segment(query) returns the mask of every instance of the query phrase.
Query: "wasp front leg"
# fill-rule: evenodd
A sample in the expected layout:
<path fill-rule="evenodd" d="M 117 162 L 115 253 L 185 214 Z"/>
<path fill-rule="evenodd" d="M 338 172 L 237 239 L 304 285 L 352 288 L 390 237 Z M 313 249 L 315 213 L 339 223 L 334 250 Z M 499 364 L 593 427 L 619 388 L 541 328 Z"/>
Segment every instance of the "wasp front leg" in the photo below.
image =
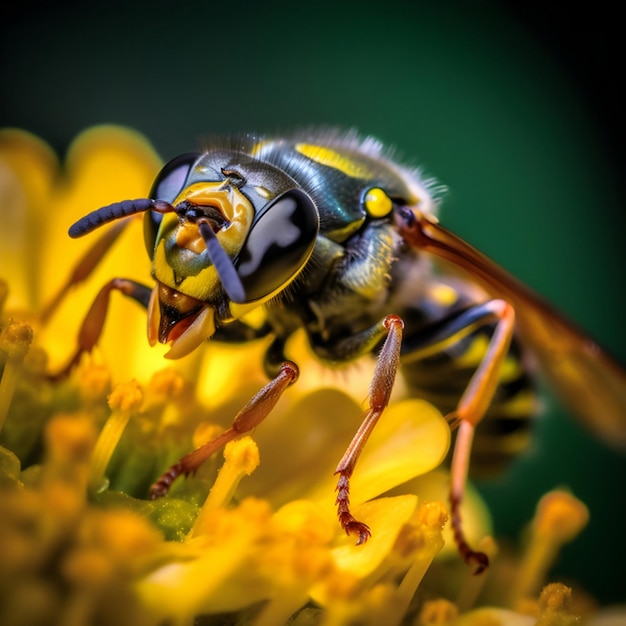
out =
<path fill-rule="evenodd" d="M 238 413 L 229 429 L 183 457 L 166 471 L 161 476 L 152 486 L 150 490 L 150 499 L 156 499 L 167 494 L 172 484 L 179 476 L 193 474 L 212 455 L 231 441 L 238 438 L 256 427 L 270 414 L 288 386 L 297 380 L 299 371 L 295 363 L 286 360 L 280 368 L 276 376 L 257 393 Z"/>
<path fill-rule="evenodd" d="M 350 509 L 350 480 L 361 452 L 388 403 L 399 365 L 402 341 L 403 321 L 396 315 L 388 315 L 379 322 L 357 333 L 333 332 L 331 320 L 343 317 L 346 311 L 355 311 L 369 303 L 374 294 L 385 294 L 389 288 L 391 269 L 397 254 L 395 233 L 390 223 L 380 220 L 373 220 L 348 242 L 340 260 L 334 267 L 334 273 L 325 286 L 325 295 L 309 303 L 318 320 L 318 331 L 308 333 L 311 347 L 319 358 L 330 363 L 348 363 L 370 354 L 382 343 L 368 397 L 369 406 L 361 425 L 348 447 L 335 472 L 338 477 L 336 504 L 339 522 L 346 533 L 358 536 L 357 544 L 362 544 L 371 536 L 368 526 L 354 517 Z"/>
<path fill-rule="evenodd" d="M 127 226 L 129 220 L 122 220 L 109 228 L 89 247 L 87 251 L 75 266 L 73 272 L 67 279 L 53 298 L 47 303 L 40 315 L 40 319 L 42 323 L 46 323 L 52 316 L 71 289 L 88 278 L 98 266 L 106 254 L 114 244 Z"/>
<path fill-rule="evenodd" d="M 111 292 L 117 291 L 134 300 L 147 309 L 149 304 L 152 291 L 149 287 L 130 279 L 116 278 L 106 283 L 98 293 L 83 321 L 78 336 L 78 346 L 73 356 L 65 368 L 54 377 L 65 377 L 78 362 L 82 354 L 91 351 L 98 341 L 102 333 L 109 305 Z"/>
<path fill-rule="evenodd" d="M 78 363 L 82 354 L 91 350 L 100 338 L 106 317 L 111 291 L 118 291 L 131 298 L 147 309 L 152 289 L 131 279 L 115 278 L 106 283 L 99 292 L 84 319 L 78 337 L 78 346 L 74 354 L 66 366 L 59 372 L 50 377 L 55 379 L 67 376 L 72 368 Z M 110 226 L 88 249 L 76 264 L 72 272 L 56 294 L 43 309 L 40 316 L 41 321 L 44 325 L 54 314 L 69 292 L 75 287 L 89 278 L 129 224 L 129 219 L 121 219 L 116 223 Z"/>

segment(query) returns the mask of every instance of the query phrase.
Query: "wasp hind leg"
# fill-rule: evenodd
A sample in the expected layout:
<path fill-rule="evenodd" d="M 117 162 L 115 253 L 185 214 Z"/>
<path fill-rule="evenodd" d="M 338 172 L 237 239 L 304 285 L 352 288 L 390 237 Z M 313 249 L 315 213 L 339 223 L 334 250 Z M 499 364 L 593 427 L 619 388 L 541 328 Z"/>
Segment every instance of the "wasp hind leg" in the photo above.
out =
<path fill-rule="evenodd" d="M 410 358 L 418 361 L 422 353 L 432 354 L 434 348 L 443 347 L 470 334 L 482 326 L 493 325 L 493 331 L 485 353 L 463 392 L 455 410 L 445 417 L 453 428 L 458 428 L 451 465 L 450 508 L 451 524 L 457 546 L 466 563 L 476 565 L 475 575 L 482 572 L 490 565 L 487 555 L 472 549 L 467 540 L 463 529 L 461 506 L 466 483 L 475 428 L 483 418 L 491 403 L 499 383 L 503 363 L 508 353 L 513 334 L 515 317 L 513 306 L 503 300 L 495 299 L 465 310 L 440 327 L 434 335 L 425 334 L 420 344 L 411 346 Z"/>

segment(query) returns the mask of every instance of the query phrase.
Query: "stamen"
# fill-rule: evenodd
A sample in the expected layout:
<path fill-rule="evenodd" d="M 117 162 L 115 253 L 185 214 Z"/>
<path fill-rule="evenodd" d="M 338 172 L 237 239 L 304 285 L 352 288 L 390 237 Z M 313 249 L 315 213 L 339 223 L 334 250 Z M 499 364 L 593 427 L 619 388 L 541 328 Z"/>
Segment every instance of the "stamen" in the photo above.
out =
<path fill-rule="evenodd" d="M 199 514 L 189 535 L 190 538 L 203 533 L 206 520 L 212 511 L 225 507 L 230 501 L 240 481 L 243 477 L 251 474 L 260 464 L 260 459 L 257 445 L 248 435 L 240 439 L 229 442 L 224 449 L 224 456 L 225 460 Z"/>
<path fill-rule="evenodd" d="M 42 378 L 46 378 L 47 376 L 48 355 L 44 349 L 38 346 L 32 346 L 24 358 L 23 364 L 24 368 L 24 371 L 33 376 Z"/>
<path fill-rule="evenodd" d="M 572 599 L 572 589 L 560 583 L 552 583 L 545 586 L 539 597 L 540 616 L 537 622 L 538 625 L 573 626 L 582 622 L 580 616 L 574 615 L 570 611 L 570 607 Z"/>
<path fill-rule="evenodd" d="M 89 465 L 96 438 L 96 429 L 90 415 L 85 412 L 73 413 L 58 413 L 46 424 L 44 442 L 46 454 L 45 461 L 42 465 L 42 483 L 46 483 L 46 489 L 42 490 L 42 495 L 49 500 L 44 509 L 50 506 L 55 507 L 56 515 L 62 510 L 71 510 L 73 515 L 77 514 L 75 506 L 83 505 L 86 492 Z"/>
<path fill-rule="evenodd" d="M 527 597 L 535 596 L 541 587 L 548 571 L 555 559 L 562 545 L 571 541 L 581 532 L 588 522 L 589 514 L 587 507 L 572 495 L 562 491 L 554 491 L 545 495 L 539 502 L 532 525 L 532 532 L 531 541 L 518 570 L 518 576 L 513 589 L 511 606 Z"/>
<path fill-rule="evenodd" d="M 414 561 L 399 586 L 399 597 L 397 601 L 397 611 L 401 616 L 405 614 L 414 595 L 436 555 L 440 552 L 444 544 L 442 530 L 448 519 L 448 514 L 444 503 L 436 502 L 423 502 L 417 512 L 417 525 L 420 535 L 420 545 L 417 551 Z"/>
<path fill-rule="evenodd" d="M 150 391 L 163 398 L 168 398 L 177 397 L 181 394 L 185 387 L 185 382 L 180 372 L 170 368 L 166 368 L 155 373 L 150 380 L 149 385 Z"/>
<path fill-rule="evenodd" d="M 95 494 L 107 488 L 107 481 L 105 477 L 105 472 L 114 451 L 133 412 L 138 411 L 143 401 L 143 394 L 137 382 L 134 380 L 127 383 L 117 385 L 109 397 L 109 405 L 112 411 L 99 436 L 94 449 L 89 470 L 88 487 L 90 493 Z"/>
<path fill-rule="evenodd" d="M 297 500 L 287 503 L 273 515 L 271 530 L 263 543 L 263 552 L 260 556 L 260 567 L 267 572 L 276 591 L 260 611 L 253 622 L 253 626 L 268 626 L 291 623 L 290 617 L 308 602 L 311 589 L 316 586 L 334 586 L 328 580 L 341 572 L 328 550 L 334 534 L 335 528 L 331 520 L 323 514 L 323 509 L 309 500 Z M 324 620 L 325 624 L 329 625 L 336 622 Z"/>
<path fill-rule="evenodd" d="M 17 383 L 20 367 L 29 349 L 33 339 L 33 330 L 28 324 L 18 321 L 10 320 L 0 333 L 0 351 L 6 353 L 6 359 L 0 382 L 0 432 L 4 425 Z"/>
<path fill-rule="evenodd" d="M 111 384 L 111 373 L 105 365 L 96 363 L 91 357 L 81 360 L 76 376 L 81 397 L 87 404 L 102 401 L 106 396 L 110 390 Z"/>

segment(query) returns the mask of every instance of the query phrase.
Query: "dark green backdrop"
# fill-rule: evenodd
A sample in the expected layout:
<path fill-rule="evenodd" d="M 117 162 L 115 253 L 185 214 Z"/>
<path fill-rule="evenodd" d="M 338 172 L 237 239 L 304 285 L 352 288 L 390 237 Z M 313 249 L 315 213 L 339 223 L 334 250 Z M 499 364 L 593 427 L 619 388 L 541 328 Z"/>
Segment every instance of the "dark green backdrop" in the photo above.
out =
<path fill-rule="evenodd" d="M 550 299 L 624 359 L 626 355 L 626 334 L 623 329 L 623 191 L 619 186 L 621 137 L 619 91 L 617 20 L 596 4 L 592 15 L 498 3 L 360 2 L 166 2 L 162 1 L 45 4 L 26 0 L 0 9 L 0 123 L 33 130 L 62 152 L 79 131 L 95 123 L 112 122 L 129 125 L 148 135 L 164 158 L 195 148 L 203 134 L 239 130 L 272 131 L 319 124 L 355 127 L 395 145 L 410 162 L 422 165 L 450 188 L 442 215 L 444 223 L 482 249 Z M 625 559 L 623 480 L 626 474 L 626 459 L 604 449 L 554 407 L 539 422 L 537 443 L 506 477 L 480 486 L 492 504 L 498 530 L 514 534 L 531 516 L 537 497 L 552 486 L 567 485 L 591 507 L 592 522 L 580 541 L 564 550 L 556 573 L 576 574 L 595 595 L 606 601 L 626 600 L 623 570 Z"/>

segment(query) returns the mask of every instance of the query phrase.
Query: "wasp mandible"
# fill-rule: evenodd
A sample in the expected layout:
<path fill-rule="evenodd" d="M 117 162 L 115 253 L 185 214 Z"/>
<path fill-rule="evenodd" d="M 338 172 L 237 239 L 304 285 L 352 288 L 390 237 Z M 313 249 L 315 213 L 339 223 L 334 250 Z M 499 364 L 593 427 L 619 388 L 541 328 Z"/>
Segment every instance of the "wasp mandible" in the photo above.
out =
<path fill-rule="evenodd" d="M 285 347 L 290 335 L 302 328 L 315 355 L 323 364 L 346 364 L 371 354 L 377 355 L 366 416 L 337 467 L 337 508 L 340 525 L 362 543 L 370 536 L 369 528 L 350 513 L 349 480 L 368 437 L 385 409 L 398 370 L 412 395 L 432 401 L 457 431 L 451 466 L 451 523 L 461 555 L 481 572 L 488 564 L 486 555 L 471 549 L 463 533 L 460 510 L 472 446 L 481 453 L 478 462 L 496 466 L 527 443 L 530 419 L 536 410 L 533 372 L 522 366 L 524 353 L 531 351 L 542 374 L 565 403 L 603 439 L 626 447 L 626 373 L 607 353 L 531 291 L 475 249 L 439 224 L 433 182 L 395 161 L 377 140 L 328 131 L 285 138 L 243 137 L 210 142 L 204 151 L 175 157 L 160 171 L 147 198 L 118 202 L 88 214 L 70 228 L 70 237 L 80 237 L 107 223 L 118 220 L 90 262 L 108 249 L 130 215 L 144 214 L 145 243 L 152 262 L 153 287 L 115 277 L 101 289 L 81 328 L 78 349 L 69 367 L 96 344 L 101 333 L 111 292 L 119 291 L 147 307 L 149 342 L 169 344 L 168 357 L 175 359 L 190 353 L 206 340 L 242 343 L 266 336 L 272 338 L 263 362 L 269 381 L 240 411 L 229 430 L 182 458 L 152 485 L 151 497 L 163 496 L 178 476 L 194 472 L 213 452 L 263 421 L 298 374 L 297 365 L 286 358 Z M 477 365 L 462 359 L 480 339 L 484 347 Z M 247 313 L 260 308 L 264 323 L 253 327 L 246 322 Z M 504 374 L 504 359 L 514 359 L 521 366 Z"/>

